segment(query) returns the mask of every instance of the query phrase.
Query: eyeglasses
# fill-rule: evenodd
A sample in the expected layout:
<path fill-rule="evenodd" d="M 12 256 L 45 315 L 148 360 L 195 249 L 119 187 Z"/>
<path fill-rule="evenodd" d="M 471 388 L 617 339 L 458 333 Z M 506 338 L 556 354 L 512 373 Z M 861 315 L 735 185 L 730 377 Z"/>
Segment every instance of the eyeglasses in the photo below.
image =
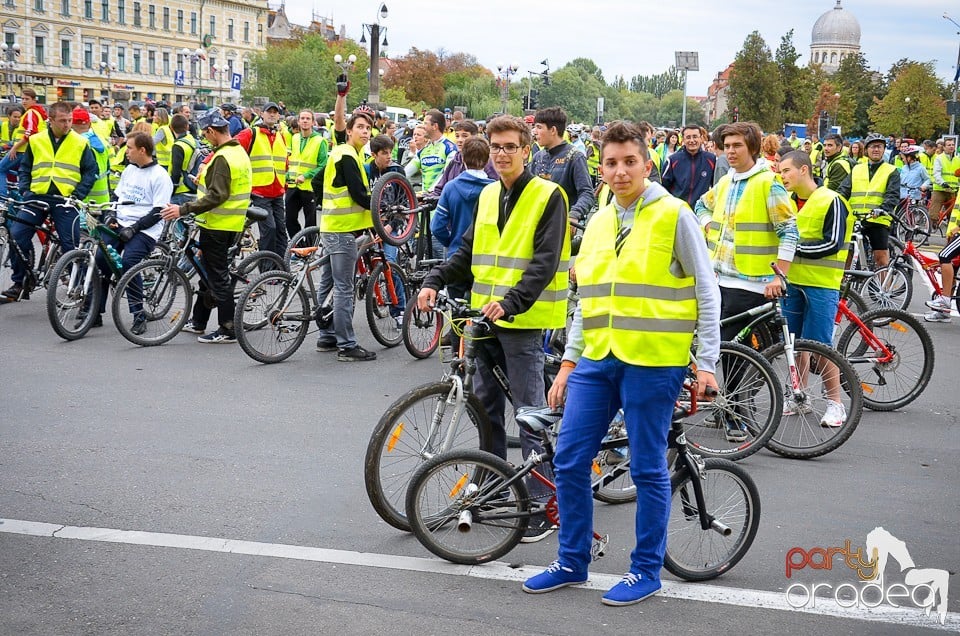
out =
<path fill-rule="evenodd" d="M 507 144 L 502 146 L 497 144 L 492 144 L 490 147 L 490 154 L 495 155 L 501 152 L 509 155 L 516 154 L 520 148 L 520 146 L 513 144 Z"/>

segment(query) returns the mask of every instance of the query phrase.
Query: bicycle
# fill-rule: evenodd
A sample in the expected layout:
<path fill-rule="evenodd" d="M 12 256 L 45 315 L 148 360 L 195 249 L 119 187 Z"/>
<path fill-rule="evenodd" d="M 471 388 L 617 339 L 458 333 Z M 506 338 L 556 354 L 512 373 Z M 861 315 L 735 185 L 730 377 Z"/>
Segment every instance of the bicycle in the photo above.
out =
<path fill-rule="evenodd" d="M 412 478 L 405 499 L 406 516 L 418 541 L 434 555 L 459 564 L 476 565 L 496 560 L 511 551 L 521 540 L 532 516 L 543 514 L 555 525 L 561 522 L 555 494 L 545 503 L 530 499 L 524 478 L 532 478 L 555 492 L 555 485 L 537 469 L 552 462 L 555 433 L 560 425 L 560 414 L 543 409 L 535 409 L 517 414 L 522 425 L 541 436 L 544 452 L 532 455 L 517 468 L 483 450 L 454 450 L 437 455 L 421 465 Z M 688 581 L 712 580 L 736 565 L 750 549 L 759 526 L 760 500 L 756 485 L 744 469 L 730 461 L 714 458 L 703 459 L 688 449 L 681 419 L 697 412 L 696 387 L 687 377 L 683 389 L 691 396 L 676 407 L 669 437 L 672 462 L 671 488 L 672 498 L 664 567 L 673 574 Z M 593 532 L 591 555 L 594 561 L 604 556 L 610 537 Z M 612 450 L 627 443 L 625 438 L 603 441 L 600 452 Z M 629 460 L 619 463 L 618 470 L 629 471 Z M 595 479 L 593 489 L 599 488 Z"/>
<path fill-rule="evenodd" d="M 46 215 L 49 210 L 49 204 L 40 200 L 20 201 L 10 198 L 0 201 L 3 219 L 0 225 L 0 286 L 6 288 L 11 284 L 12 260 L 14 251 L 25 266 L 26 273 L 22 284 L 23 290 L 18 298 L 7 300 L 0 298 L 0 302 L 14 302 L 26 299 L 33 290 L 47 286 L 53 266 L 61 255 L 61 245 L 53 220 L 47 215 L 42 222 L 36 223 L 20 217 L 24 211 L 32 216 Z M 31 242 L 29 251 L 25 254 L 14 240 L 10 231 L 9 223 L 22 223 L 35 229 L 35 240 Z M 34 262 L 38 250 L 35 243 L 39 243 L 39 258 Z"/>
<path fill-rule="evenodd" d="M 932 232 L 931 221 L 926 208 L 922 201 L 920 189 L 916 188 L 910 188 L 907 197 L 901 201 L 894 211 L 893 217 L 899 221 L 893 229 L 892 235 L 896 236 L 902 243 L 906 243 L 907 239 L 903 231 L 909 228 L 916 228 L 915 237 L 919 246 L 926 244 Z M 949 217 L 952 206 L 944 213 L 942 211 L 934 228 L 942 232 L 942 222 Z"/>
<path fill-rule="evenodd" d="M 139 263 L 123 275 L 115 288 L 111 308 L 114 324 L 125 339 L 139 346 L 156 346 L 166 343 L 179 333 L 191 316 L 194 299 L 193 278 L 198 277 L 204 281 L 207 291 L 198 301 L 207 303 L 212 309 L 215 304 L 201 259 L 198 236 L 199 232 L 194 215 L 186 215 L 165 225 L 159 244 L 169 248 L 156 251 L 154 256 Z M 248 284 L 262 267 L 284 269 L 283 260 L 275 253 L 268 251 L 255 251 L 237 262 L 247 243 L 250 226 L 266 218 L 267 212 L 257 207 L 247 209 L 244 232 L 237 233 L 235 241 L 227 252 L 235 299 L 238 284 Z M 244 323 L 236 322 L 236 331 L 240 332 Z"/>

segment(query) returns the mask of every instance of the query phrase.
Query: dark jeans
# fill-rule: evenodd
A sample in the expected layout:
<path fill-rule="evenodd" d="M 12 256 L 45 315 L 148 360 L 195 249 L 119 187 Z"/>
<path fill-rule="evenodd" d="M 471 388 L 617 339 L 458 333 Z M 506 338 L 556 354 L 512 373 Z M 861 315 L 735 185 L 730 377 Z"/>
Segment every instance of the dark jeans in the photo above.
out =
<path fill-rule="evenodd" d="M 235 309 L 234 290 L 235 282 L 229 271 L 228 249 L 236 240 L 236 233 L 219 230 L 212 230 L 201 228 L 199 234 L 199 246 L 202 253 L 200 260 L 209 281 L 205 281 L 201 276 L 199 285 L 200 293 L 194 304 L 192 320 L 196 326 L 205 326 L 210 317 L 212 310 L 205 298 L 208 294 L 212 295 L 218 314 L 218 324 L 225 330 L 233 334 L 233 321 Z"/>
<path fill-rule="evenodd" d="M 286 219 L 286 229 L 288 237 L 292 237 L 302 229 L 299 223 L 299 214 L 302 209 L 304 216 L 304 227 L 317 227 L 317 204 L 313 192 L 294 188 L 290 188 L 285 195 Z"/>
<path fill-rule="evenodd" d="M 61 253 L 63 254 L 75 248 L 79 241 L 79 223 L 76 211 L 68 207 L 51 205 L 50 211 L 61 243 Z M 33 248 L 32 243 L 36 228 L 29 224 L 13 222 L 10 225 L 11 236 L 24 254 L 30 254 Z M 11 250 L 12 281 L 16 284 L 22 284 L 27 271 L 27 265 L 20 259 L 16 250 Z M 44 213 L 33 217 L 33 213 L 21 208 L 17 218 L 21 218 L 33 224 L 42 222 L 45 217 Z M 41 200 L 47 201 L 53 204 L 55 200 L 44 197 L 36 197 Z"/>
<path fill-rule="evenodd" d="M 735 288 L 721 287 L 721 320 L 759 306 L 767 302 L 766 298 L 761 294 Z M 726 342 L 734 339 L 739 331 L 749 323 L 750 318 L 736 321 L 732 324 L 721 327 L 721 340 Z"/>
<path fill-rule="evenodd" d="M 283 196 L 268 198 L 252 195 L 250 205 L 264 209 L 268 212 L 269 216 L 258 224 L 260 236 L 259 243 L 259 249 L 274 252 L 282 258 L 286 252 L 288 239 L 286 232 L 286 218 L 284 210 L 284 200 Z"/>
<path fill-rule="evenodd" d="M 121 275 L 139 263 L 151 253 L 157 242 L 151 237 L 142 232 L 138 232 L 132 239 L 125 243 L 104 234 L 103 239 L 105 243 L 112 246 L 120 253 L 123 267 Z M 102 250 L 97 251 L 96 260 L 101 276 L 101 294 L 99 310 L 101 314 L 105 312 L 112 271 L 107 263 L 108 255 Z M 128 298 L 131 314 L 136 314 L 142 311 L 142 283 L 138 278 L 131 286 Z"/>
<path fill-rule="evenodd" d="M 9 154 L 0 159 L 0 196 L 4 197 L 8 197 L 8 187 L 7 176 L 8 172 L 12 173 L 16 176 L 23 155 L 20 151 L 13 160 L 10 158 Z"/>

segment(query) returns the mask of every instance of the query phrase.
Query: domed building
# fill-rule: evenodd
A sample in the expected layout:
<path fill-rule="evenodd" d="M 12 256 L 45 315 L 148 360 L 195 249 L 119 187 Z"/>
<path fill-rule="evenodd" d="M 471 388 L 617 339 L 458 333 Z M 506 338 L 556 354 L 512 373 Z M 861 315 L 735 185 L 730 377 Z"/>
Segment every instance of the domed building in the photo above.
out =
<path fill-rule="evenodd" d="M 861 32 L 859 22 L 853 14 L 843 9 L 841 0 L 836 0 L 836 6 L 819 17 L 813 27 L 811 37 L 811 63 L 820 64 L 829 74 L 838 70 L 841 61 L 848 55 L 860 52 L 860 40 Z"/>

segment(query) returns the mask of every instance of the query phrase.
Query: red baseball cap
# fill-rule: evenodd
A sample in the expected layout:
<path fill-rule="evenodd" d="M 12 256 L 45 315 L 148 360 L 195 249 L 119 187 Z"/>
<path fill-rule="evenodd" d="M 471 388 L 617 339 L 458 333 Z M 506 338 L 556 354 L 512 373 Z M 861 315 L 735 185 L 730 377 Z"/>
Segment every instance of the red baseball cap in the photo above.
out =
<path fill-rule="evenodd" d="M 89 113 L 83 108 L 78 106 L 79 107 L 75 107 L 72 113 L 72 124 L 89 124 L 91 121 Z"/>

